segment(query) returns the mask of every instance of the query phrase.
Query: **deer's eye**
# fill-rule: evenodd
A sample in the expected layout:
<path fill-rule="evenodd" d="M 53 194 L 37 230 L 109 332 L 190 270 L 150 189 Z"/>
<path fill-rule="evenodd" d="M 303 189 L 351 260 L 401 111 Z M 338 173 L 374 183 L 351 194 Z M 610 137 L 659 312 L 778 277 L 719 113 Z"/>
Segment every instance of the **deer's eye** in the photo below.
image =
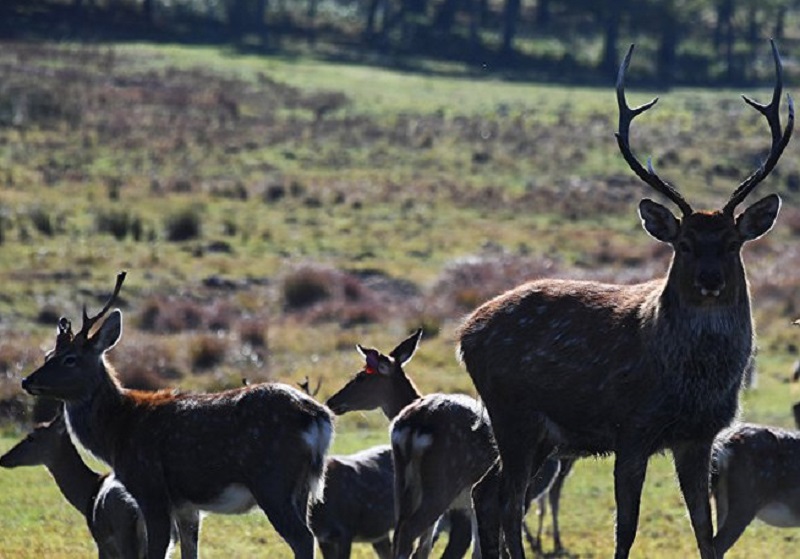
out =
<path fill-rule="evenodd" d="M 74 355 L 67 355 L 69 356 L 65 356 L 62 360 L 62 365 L 66 367 L 75 367 L 77 363 L 77 357 Z"/>

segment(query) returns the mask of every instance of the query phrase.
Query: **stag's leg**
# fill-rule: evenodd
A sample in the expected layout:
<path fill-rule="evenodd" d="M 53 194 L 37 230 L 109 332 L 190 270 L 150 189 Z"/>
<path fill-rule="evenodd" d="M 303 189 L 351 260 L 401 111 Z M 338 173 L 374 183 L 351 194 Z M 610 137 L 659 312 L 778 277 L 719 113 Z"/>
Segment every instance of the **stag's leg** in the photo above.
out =
<path fill-rule="evenodd" d="M 627 559 L 636 535 L 640 506 L 641 494 L 647 468 L 648 456 L 640 453 L 627 453 L 623 451 L 617 451 L 614 467 L 614 479 L 616 510 L 616 540 L 615 559 Z"/>
<path fill-rule="evenodd" d="M 712 441 L 686 443 L 673 449 L 673 455 L 680 486 L 687 507 L 699 550 L 702 559 L 712 559 L 717 557 L 712 544 L 713 532 L 709 495 L 710 469 L 710 460 Z"/>
<path fill-rule="evenodd" d="M 508 438 L 496 431 L 496 438 L 501 459 L 500 480 L 500 495 L 502 534 L 505 545 L 511 559 L 524 559 L 524 551 L 522 543 L 522 525 L 526 507 L 526 495 L 529 483 L 539 471 L 554 448 L 550 443 L 540 438 L 538 430 L 534 429 L 525 433 L 516 433 Z"/>
<path fill-rule="evenodd" d="M 574 463 L 574 459 L 561 459 L 560 464 L 560 469 L 551 487 L 548 495 L 550 504 L 553 528 L 554 547 L 556 552 L 561 552 L 563 548 L 560 537 L 559 522 L 559 512 L 561 492 L 566 478 L 570 472 Z"/>
<path fill-rule="evenodd" d="M 500 463 L 499 458 L 477 484 L 473 488 L 472 492 L 473 506 L 475 511 L 479 544 L 482 559 L 498 559 L 500 555 L 500 527 L 499 518 L 500 502 L 499 498 L 500 476 Z"/>
<path fill-rule="evenodd" d="M 372 545 L 379 559 L 391 559 L 392 553 L 391 541 L 388 537 L 375 542 Z"/>
<path fill-rule="evenodd" d="M 339 559 L 340 555 L 338 542 L 331 540 L 324 541 L 318 541 L 322 557 L 325 559 Z"/>
<path fill-rule="evenodd" d="M 466 554 L 472 540 L 472 517 L 470 509 L 452 509 L 449 511 L 450 519 L 450 529 L 448 543 L 440 559 L 461 559 Z"/>
<path fill-rule="evenodd" d="M 175 522 L 177 527 L 181 553 L 181 559 L 198 559 L 199 547 L 200 515 L 197 510 L 183 510 L 175 512 Z"/>
<path fill-rule="evenodd" d="M 147 557 L 165 557 L 170 546 L 171 541 L 172 521 L 168 504 L 165 500 L 157 498 L 153 499 L 140 499 L 138 495 L 134 494 L 134 497 L 140 505 L 144 517 L 147 530 Z"/>

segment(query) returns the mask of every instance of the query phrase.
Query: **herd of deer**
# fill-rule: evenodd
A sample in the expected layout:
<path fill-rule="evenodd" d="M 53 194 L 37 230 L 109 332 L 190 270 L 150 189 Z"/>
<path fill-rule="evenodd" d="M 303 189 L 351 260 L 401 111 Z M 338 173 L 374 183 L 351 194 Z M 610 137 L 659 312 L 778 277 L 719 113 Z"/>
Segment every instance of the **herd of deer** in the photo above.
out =
<path fill-rule="evenodd" d="M 743 374 L 752 354 L 754 336 L 747 279 L 741 257 L 742 245 L 769 232 L 782 202 L 772 193 L 734 216 L 734 210 L 774 168 L 792 135 L 795 108 L 788 95 L 788 124 L 781 127 L 782 66 L 775 44 L 771 44 L 777 77 L 772 100 L 767 106 L 743 98 L 766 118 L 773 138 L 769 157 L 735 190 L 721 211 L 695 211 L 675 188 L 634 157 L 629 145 L 630 122 L 657 101 L 631 109 L 625 100 L 623 79 L 634 49 L 630 48 L 620 68 L 616 88 L 619 111 L 618 146 L 635 175 L 682 210 L 680 218 L 656 201 L 645 199 L 638 205 L 643 227 L 652 237 L 674 248 L 667 276 L 637 285 L 542 279 L 521 285 L 483 304 L 464 320 L 458 333 L 458 353 L 481 399 L 449 394 L 421 395 L 403 369 L 420 345 L 420 329 L 387 354 L 358 345 L 364 367 L 324 405 L 305 392 L 279 383 L 258 384 L 214 394 L 188 394 L 172 391 L 142 392 L 122 387 L 105 355 L 122 337 L 122 313 L 112 307 L 126 275 L 122 272 L 104 309 L 90 318 L 84 310 L 82 329 L 74 334 L 69 319 L 59 319 L 55 348 L 42 366 L 21 382 L 27 393 L 63 401 L 61 411 L 0 458 L 1 467 L 45 464 L 68 501 L 85 515 L 101 557 L 165 557 L 177 538 L 183 559 L 197 557 L 201 511 L 235 514 L 259 506 L 298 559 L 313 558 L 316 538 L 325 559 L 349 557 L 352 542 L 370 542 L 380 558 L 428 557 L 438 522 L 449 525 L 450 535 L 443 557 L 462 557 L 474 541 L 474 556 L 523 558 L 523 517 L 532 500 L 549 494 L 553 511 L 555 547 L 561 549 L 557 520 L 560 487 L 576 458 L 613 453 L 617 559 L 628 557 L 637 530 L 641 493 L 649 458 L 658 451 L 671 451 L 701 558 L 721 558 L 755 517 L 775 526 L 800 526 L 800 434 L 769 427 L 736 423 Z M 328 456 L 335 414 L 378 408 L 391 420 L 391 443 L 347 456 Z M 72 440 L 111 466 L 112 473 L 102 476 L 85 466 Z M 710 494 L 716 503 L 717 531 L 713 531 Z"/>

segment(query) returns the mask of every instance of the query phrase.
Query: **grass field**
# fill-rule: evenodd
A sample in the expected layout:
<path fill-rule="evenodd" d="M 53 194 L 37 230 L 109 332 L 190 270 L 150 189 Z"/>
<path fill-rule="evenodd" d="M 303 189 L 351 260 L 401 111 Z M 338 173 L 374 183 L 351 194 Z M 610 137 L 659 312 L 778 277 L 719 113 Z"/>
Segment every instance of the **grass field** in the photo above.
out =
<path fill-rule="evenodd" d="M 120 303 L 125 315 L 125 336 L 110 356 L 128 386 L 210 390 L 241 385 L 241 380 L 322 381 L 321 398 L 329 396 L 362 366 L 355 343 L 389 350 L 413 328 L 425 327 L 423 343 L 408 369 L 423 392 L 472 392 L 469 379 L 454 358 L 454 331 L 461 317 L 487 298 L 531 277 L 560 276 L 632 282 L 665 272 L 669 253 L 642 232 L 635 208 L 640 197 L 653 195 L 630 174 L 615 145 L 616 108 L 611 88 L 568 88 L 491 80 L 449 68 L 447 74 L 406 73 L 299 58 L 241 56 L 222 49 L 136 44 L 101 46 L 7 43 L 0 45 L 0 341 L 0 451 L 9 448 L 29 424 L 32 399 L 21 391 L 19 381 L 40 363 L 60 314 L 77 320 L 83 303 L 99 309 L 119 269 L 130 270 Z M 737 183 L 756 167 L 770 140 L 765 123 L 730 90 L 638 91 L 634 60 L 629 87 L 632 104 L 660 94 L 659 106 L 633 125 L 634 147 L 697 206 L 720 206 Z M 745 250 L 759 335 L 759 385 L 743 397 L 743 418 L 788 427 L 800 387 L 787 381 L 798 352 L 798 332 L 789 325 L 799 314 L 800 160 L 796 140 L 754 198 L 777 190 L 785 202 L 775 230 Z M 88 556 L 93 546 L 81 517 L 64 502 L 41 467 L 0 472 L 0 558 Z M 564 487 L 561 536 L 571 557 L 609 557 L 613 548 L 613 497 L 609 459 L 580 461 Z M 666 457 L 652 460 L 633 557 L 659 558 L 695 555 L 693 537 Z M 288 551 L 258 513 L 237 517 L 207 517 L 200 542 L 204 557 L 288 557 Z M 387 440 L 385 418 L 373 411 L 340 419 L 334 451 L 348 453 Z M 796 532 L 752 525 L 729 557 L 796 556 Z M 357 546 L 356 557 L 372 557 L 369 546 Z M 748 93 L 767 100 L 767 88 Z"/>

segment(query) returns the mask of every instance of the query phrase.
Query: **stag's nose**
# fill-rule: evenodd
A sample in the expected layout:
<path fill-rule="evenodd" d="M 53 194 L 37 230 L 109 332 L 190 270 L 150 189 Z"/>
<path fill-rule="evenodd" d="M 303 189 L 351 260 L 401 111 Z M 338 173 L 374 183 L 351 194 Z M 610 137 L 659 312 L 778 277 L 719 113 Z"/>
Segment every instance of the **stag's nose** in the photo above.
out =
<path fill-rule="evenodd" d="M 697 276 L 695 280 L 695 286 L 703 296 L 718 297 L 725 287 L 726 283 L 720 271 L 701 271 Z"/>

